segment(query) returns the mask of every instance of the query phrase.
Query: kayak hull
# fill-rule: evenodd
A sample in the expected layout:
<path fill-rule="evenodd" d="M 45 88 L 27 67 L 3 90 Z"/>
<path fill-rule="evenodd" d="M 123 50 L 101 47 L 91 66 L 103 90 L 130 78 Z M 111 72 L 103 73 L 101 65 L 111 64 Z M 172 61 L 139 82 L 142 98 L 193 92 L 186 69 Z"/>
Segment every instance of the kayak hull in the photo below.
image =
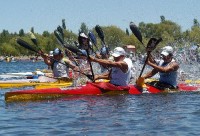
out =
<path fill-rule="evenodd" d="M 54 79 L 55 80 L 44 80 L 44 81 L 36 79 L 24 79 L 20 80 L 14 80 L 0 81 L 0 88 L 11 88 L 15 87 L 16 88 L 28 86 L 35 86 L 35 89 L 49 88 L 60 87 L 67 86 L 71 86 L 73 83 L 72 79 L 70 79 L 67 81 L 58 81 Z"/>
<path fill-rule="evenodd" d="M 129 85 L 128 87 L 124 88 L 115 87 L 109 83 L 101 82 L 103 83 L 92 83 L 88 82 L 87 84 L 82 86 L 76 87 L 68 87 L 52 88 L 38 89 L 26 90 L 7 92 L 5 94 L 5 101 L 8 102 L 27 101 L 32 101 L 48 99 L 53 99 L 65 97 L 75 95 L 119 95 L 128 94 L 135 95 L 139 95 L 146 92 L 147 93 L 157 94 L 160 93 L 165 92 L 167 91 L 160 90 L 154 87 L 146 85 L 146 87 L 144 88 L 138 88 L 137 86 L 133 85 Z M 198 89 L 194 88 L 190 88 L 183 85 L 182 84 L 183 89 L 178 91 L 195 91 Z"/>
<path fill-rule="evenodd" d="M 92 83 L 87 83 L 87 84 L 82 86 L 76 87 L 69 87 L 51 88 L 41 89 L 23 90 L 19 91 L 7 92 L 5 94 L 5 101 L 8 102 L 27 101 L 32 101 L 48 99 L 62 98 L 63 97 L 75 95 L 114 95 L 125 94 L 129 94 L 129 92 L 130 91 L 121 89 L 119 90 L 115 90 L 113 89 L 109 90 L 103 89 L 93 85 Z M 142 93 L 137 90 L 135 90 L 134 94 L 140 94 Z M 130 88 L 132 87 L 131 85 Z"/>

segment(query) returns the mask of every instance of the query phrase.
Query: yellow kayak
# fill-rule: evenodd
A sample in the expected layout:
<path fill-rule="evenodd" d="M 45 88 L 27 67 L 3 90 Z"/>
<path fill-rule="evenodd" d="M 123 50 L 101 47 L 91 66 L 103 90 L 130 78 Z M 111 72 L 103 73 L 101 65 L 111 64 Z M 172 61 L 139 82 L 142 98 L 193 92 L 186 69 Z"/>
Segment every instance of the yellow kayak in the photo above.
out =
<path fill-rule="evenodd" d="M 51 88 L 64 87 L 72 86 L 73 83 L 71 82 L 60 83 L 56 82 L 58 83 L 48 83 L 37 85 L 36 84 L 35 89 L 44 89 Z"/>
<path fill-rule="evenodd" d="M 29 86 L 36 86 L 34 87 L 39 89 L 46 88 L 51 88 L 56 87 L 71 86 L 73 84 L 72 79 L 70 79 L 66 81 L 57 80 L 59 81 L 51 82 L 41 82 L 37 80 L 28 80 L 20 81 L 16 82 L 18 81 L 4 82 L 0 82 L 0 88 L 11 88 L 16 87 L 14 88 Z"/>

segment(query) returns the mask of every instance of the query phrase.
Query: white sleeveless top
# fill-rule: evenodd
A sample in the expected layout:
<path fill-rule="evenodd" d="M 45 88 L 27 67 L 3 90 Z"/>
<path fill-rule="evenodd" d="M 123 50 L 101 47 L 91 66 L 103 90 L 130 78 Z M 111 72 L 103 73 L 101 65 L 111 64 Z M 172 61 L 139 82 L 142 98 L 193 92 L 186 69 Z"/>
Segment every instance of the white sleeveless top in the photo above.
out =
<path fill-rule="evenodd" d="M 60 60 L 59 62 L 55 61 L 53 65 L 53 71 L 54 77 L 69 77 L 69 67 L 68 69 L 67 65 L 63 65 L 65 64 L 64 60 Z M 64 64 L 61 64 L 62 62 Z M 61 63 L 59 63 L 60 61 Z"/>
<path fill-rule="evenodd" d="M 126 73 L 125 73 L 119 68 L 113 67 L 111 73 L 111 78 L 110 83 L 115 85 L 122 86 L 127 86 L 129 84 L 131 76 L 131 69 L 133 66 L 132 61 L 128 58 L 126 58 L 122 61 L 125 61 L 127 63 L 128 67 L 128 69 Z"/>

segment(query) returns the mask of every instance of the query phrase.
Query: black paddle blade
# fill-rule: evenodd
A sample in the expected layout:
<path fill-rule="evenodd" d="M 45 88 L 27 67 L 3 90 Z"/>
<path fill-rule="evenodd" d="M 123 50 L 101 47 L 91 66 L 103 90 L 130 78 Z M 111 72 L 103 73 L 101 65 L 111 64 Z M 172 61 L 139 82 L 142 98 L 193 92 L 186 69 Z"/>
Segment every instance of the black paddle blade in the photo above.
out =
<path fill-rule="evenodd" d="M 32 42 L 36 45 L 37 45 L 37 40 L 35 39 L 31 39 Z"/>
<path fill-rule="evenodd" d="M 57 30 L 60 34 L 63 41 L 64 41 L 64 34 L 63 30 L 61 26 L 59 26 L 58 25 Z"/>
<path fill-rule="evenodd" d="M 97 25 L 96 24 L 95 29 L 99 37 L 104 44 L 105 44 L 104 38 L 104 34 L 103 31 L 99 25 Z"/>
<path fill-rule="evenodd" d="M 130 28 L 132 32 L 141 43 L 143 44 L 142 39 L 142 37 L 141 33 L 136 25 L 132 22 L 130 22 Z"/>
<path fill-rule="evenodd" d="M 147 48 L 148 51 L 151 51 L 155 49 L 158 44 L 162 41 L 162 38 L 157 39 L 155 38 L 151 38 L 148 43 L 146 48 Z"/>
<path fill-rule="evenodd" d="M 73 46 L 69 45 L 67 45 L 63 46 L 72 52 L 78 55 L 84 56 L 88 56 L 82 52 L 77 48 Z"/>
<path fill-rule="evenodd" d="M 56 29 L 54 32 L 54 34 L 56 37 L 59 43 L 64 44 L 64 42 L 60 34 Z"/>
<path fill-rule="evenodd" d="M 23 40 L 18 38 L 16 41 L 17 43 L 25 48 L 37 53 L 39 52 L 37 51 L 31 47 L 28 43 Z"/>

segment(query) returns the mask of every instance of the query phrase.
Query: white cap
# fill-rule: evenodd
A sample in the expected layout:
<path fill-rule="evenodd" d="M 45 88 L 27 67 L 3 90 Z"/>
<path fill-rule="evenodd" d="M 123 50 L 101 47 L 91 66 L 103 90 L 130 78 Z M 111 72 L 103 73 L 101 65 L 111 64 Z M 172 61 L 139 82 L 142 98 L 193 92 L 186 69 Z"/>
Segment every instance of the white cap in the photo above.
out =
<path fill-rule="evenodd" d="M 163 48 L 163 52 L 162 50 L 161 55 L 168 56 L 168 55 L 173 53 L 173 48 L 170 46 L 166 46 Z"/>
<path fill-rule="evenodd" d="M 49 56 L 53 56 L 53 51 L 50 51 L 49 54 Z"/>
<path fill-rule="evenodd" d="M 88 38 L 88 36 L 84 33 L 80 33 L 80 35 L 79 36 L 84 38 Z"/>
<path fill-rule="evenodd" d="M 118 57 L 122 55 L 125 56 L 126 54 L 125 50 L 121 47 L 116 47 L 114 50 L 113 54 L 111 55 L 114 57 Z"/>

